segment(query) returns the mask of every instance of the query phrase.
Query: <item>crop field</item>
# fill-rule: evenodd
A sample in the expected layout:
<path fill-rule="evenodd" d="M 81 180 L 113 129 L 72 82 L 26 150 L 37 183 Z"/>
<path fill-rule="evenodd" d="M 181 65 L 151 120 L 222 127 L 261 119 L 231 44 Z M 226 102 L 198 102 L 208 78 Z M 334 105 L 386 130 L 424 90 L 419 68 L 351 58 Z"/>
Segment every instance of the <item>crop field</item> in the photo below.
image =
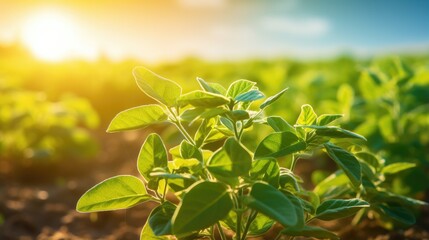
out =
<path fill-rule="evenodd" d="M 0 2 L 0 240 L 276 240 L 337 239 L 402 240 L 429 239 L 429 0 L 404 1 L 394 0 L 363 1 L 262 0 L 116 0 L 94 1 L 13 0 Z"/>
<path fill-rule="evenodd" d="M 182 197 L 180 192 L 195 180 L 184 178 L 187 171 L 199 179 L 199 157 L 190 153 L 194 142 L 176 128 L 176 117 L 181 119 L 181 126 L 192 136 L 202 130 L 200 118 L 217 130 L 196 145 L 205 153 L 216 153 L 202 167 L 208 169 L 211 181 L 221 184 L 210 186 L 211 182 L 202 183 L 199 191 L 223 192 L 224 183 L 247 196 L 249 189 L 240 190 L 240 183 L 260 181 L 272 184 L 254 183 L 249 200 L 241 203 L 253 210 L 242 213 L 243 221 L 251 217 L 256 219 L 246 234 L 250 237 L 262 234 L 258 239 L 273 239 L 281 230 L 286 235 L 349 239 L 354 237 L 380 239 L 423 239 L 428 237 L 428 210 L 424 202 L 428 202 L 429 140 L 429 56 L 389 56 L 371 59 L 357 59 L 346 56 L 320 61 L 299 61 L 288 59 L 211 62 L 192 58 L 163 64 L 147 64 L 137 61 L 112 62 L 106 59 L 94 62 L 74 61 L 59 63 L 43 63 L 13 48 L 4 46 L 1 50 L 0 113 L 0 188 L 0 226 L 2 239 L 137 239 L 151 212 L 156 206 L 175 206 Z M 86 208 L 78 200 L 88 189 L 105 179 L 120 175 L 143 176 L 150 184 L 154 179 L 149 166 L 141 165 L 136 169 L 136 160 L 143 161 L 138 149 L 146 141 L 162 141 L 169 154 L 164 156 L 176 164 L 177 170 L 185 175 L 156 172 L 158 179 L 171 179 L 152 200 L 129 209 L 103 212 L 97 210 L 127 208 L 132 205 L 120 205 Z M 120 118 L 118 113 L 133 107 L 169 105 L 141 85 L 132 77 L 135 66 L 143 66 L 181 86 L 182 94 L 204 90 L 210 95 L 182 95 L 183 114 L 168 117 L 173 123 L 166 123 L 167 118 L 143 125 L 137 121 L 136 125 Z M 291 195 L 284 200 L 296 204 L 295 196 L 310 205 L 300 205 L 307 219 L 316 218 L 307 230 L 284 229 L 285 225 L 295 226 L 292 219 L 271 213 L 291 210 L 276 209 L 284 197 L 272 201 L 274 209 L 265 209 L 258 198 L 279 187 Z M 226 199 L 225 214 L 208 221 L 206 215 L 189 215 L 192 209 L 179 211 L 177 218 L 192 218 L 196 223 L 206 219 L 209 225 L 173 225 L 173 231 L 180 234 L 204 228 L 220 221 L 226 238 L 230 238 L 237 230 L 235 217 Z M 237 80 L 255 83 L 248 94 L 236 99 L 240 103 L 229 116 L 224 109 L 211 115 L 207 113 L 227 103 L 227 98 L 212 93 L 202 83 L 218 83 L 226 88 Z M 355 202 L 337 202 L 337 214 L 324 216 L 320 204 L 330 199 Z M 307 147 L 288 151 L 291 139 L 305 139 Z M 279 134 L 289 140 L 279 145 L 266 145 Z M 350 162 L 344 162 L 344 153 L 362 167 L 356 174 Z M 242 151 L 240 161 L 251 161 L 255 163 L 237 163 L 229 151 Z M 256 114 L 270 96 L 277 96 L 260 114 Z M 154 114 L 152 110 L 143 110 L 140 121 Z M 188 146 L 182 155 L 175 153 L 177 147 L 184 148 L 183 138 Z M 272 167 L 280 169 L 280 185 L 274 174 Z M 139 127 L 144 129 L 126 131 L 122 133 L 105 133 Z M 220 238 L 218 231 L 208 228 L 207 233 Z M 230 173 L 225 162 L 232 161 L 234 171 Z M 168 239 L 143 234 L 143 239 Z M 195 190 L 194 195 L 203 197 L 208 194 Z M 156 232 L 172 231 L 152 226 Z M 232 158 L 226 161 L 218 149 Z M 143 82 L 152 80 L 143 72 Z M 344 208 L 344 204 L 356 204 L 354 208 Z M 192 107 L 205 110 L 196 114 Z M 184 197 L 184 204 L 193 199 Z M 181 185 L 176 177 L 186 181 Z M 295 133 L 287 132 L 288 125 Z M 154 162 L 160 168 L 164 164 Z"/>

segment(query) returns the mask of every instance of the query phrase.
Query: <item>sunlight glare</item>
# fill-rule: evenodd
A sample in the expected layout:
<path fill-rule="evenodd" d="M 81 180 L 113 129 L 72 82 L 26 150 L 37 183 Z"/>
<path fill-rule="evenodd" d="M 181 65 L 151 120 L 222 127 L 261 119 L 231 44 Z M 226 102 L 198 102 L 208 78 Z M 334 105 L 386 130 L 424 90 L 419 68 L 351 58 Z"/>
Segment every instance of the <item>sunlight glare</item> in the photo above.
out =
<path fill-rule="evenodd" d="M 27 21 L 24 23 L 22 31 L 22 39 L 24 43 L 37 58 L 48 61 L 58 61 L 75 56 L 79 47 L 80 42 L 78 28 L 69 16 L 62 12 L 50 10 L 48 11 L 41 11 L 29 17 Z"/>

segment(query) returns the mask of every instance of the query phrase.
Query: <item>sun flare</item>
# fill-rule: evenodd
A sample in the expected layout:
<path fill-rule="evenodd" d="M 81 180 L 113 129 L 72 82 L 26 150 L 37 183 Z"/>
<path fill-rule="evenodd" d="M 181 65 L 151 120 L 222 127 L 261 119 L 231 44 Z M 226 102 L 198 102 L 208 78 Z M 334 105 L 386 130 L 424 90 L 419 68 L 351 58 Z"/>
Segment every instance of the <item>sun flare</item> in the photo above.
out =
<path fill-rule="evenodd" d="M 79 47 L 79 34 L 77 26 L 71 17 L 62 12 L 50 10 L 46 11 L 41 11 L 29 17 L 22 27 L 22 38 L 23 42 L 36 57 L 43 60 L 52 61 L 57 61 L 72 57 L 76 54 Z"/>

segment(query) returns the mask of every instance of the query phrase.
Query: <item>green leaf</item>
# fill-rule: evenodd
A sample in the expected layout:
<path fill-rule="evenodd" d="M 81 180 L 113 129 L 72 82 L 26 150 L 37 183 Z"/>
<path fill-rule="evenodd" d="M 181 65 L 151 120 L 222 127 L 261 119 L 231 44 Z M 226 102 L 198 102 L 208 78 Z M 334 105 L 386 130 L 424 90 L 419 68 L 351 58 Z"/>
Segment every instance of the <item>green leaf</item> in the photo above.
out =
<path fill-rule="evenodd" d="M 227 91 L 227 96 L 233 98 L 233 99 L 243 93 L 245 93 L 249 91 L 253 88 L 256 83 L 248 80 L 241 79 L 233 82 L 229 87 Z"/>
<path fill-rule="evenodd" d="M 373 197 L 372 196 L 371 202 L 375 202 L 386 203 L 386 202 L 398 204 L 407 206 L 408 207 L 425 206 L 429 204 L 425 202 L 415 199 L 401 195 L 385 191 L 377 191 Z"/>
<path fill-rule="evenodd" d="M 192 183 L 196 181 L 197 179 L 197 178 L 190 174 L 185 173 L 179 174 L 171 173 L 163 171 L 155 171 L 150 173 L 150 176 L 155 177 L 169 179 L 178 179 L 189 180 L 193 180 Z M 192 159 L 198 162 L 196 163 L 199 163 L 199 161 L 195 159 Z M 188 160 L 183 160 L 186 161 L 190 161 Z M 194 161 L 193 163 L 195 163 Z"/>
<path fill-rule="evenodd" d="M 76 208 L 77 211 L 82 212 L 91 212 L 115 210 L 128 208 L 152 199 L 150 195 L 147 194 L 146 189 L 142 181 L 136 177 L 127 175 L 121 175 L 123 176 L 118 176 L 107 179 L 91 188 L 85 193 L 81 197 L 78 201 Z"/>
<path fill-rule="evenodd" d="M 354 214 L 362 208 L 370 206 L 369 203 L 363 200 L 355 198 L 356 199 L 332 199 L 324 201 L 320 205 L 317 209 L 315 218 L 323 220 L 332 220 L 346 217 L 350 216 Z"/>
<path fill-rule="evenodd" d="M 140 174 L 148 181 L 151 179 L 150 174 L 154 168 L 158 168 L 156 167 L 167 169 L 168 164 L 167 155 L 166 149 L 163 142 L 161 138 L 158 134 L 153 133 L 148 136 L 142 146 L 139 153 L 137 163 L 137 167 Z"/>
<path fill-rule="evenodd" d="M 114 132 L 144 128 L 153 124 L 161 123 L 167 121 L 168 117 L 164 112 L 164 110 L 158 105 L 155 104 L 151 105 L 145 105 L 125 110 L 117 114 L 113 119 L 108 127 L 107 132 Z"/>
<path fill-rule="evenodd" d="M 201 87 L 203 89 L 208 92 L 214 93 L 217 94 L 225 95 L 226 93 L 226 89 L 221 85 L 217 83 L 206 82 L 206 81 L 201 78 L 198 78 L 197 76 L 197 80 Z"/>
<path fill-rule="evenodd" d="M 228 129 L 233 132 L 234 130 L 234 123 L 230 120 L 229 119 L 224 117 L 220 117 L 220 121 L 224 127 L 225 126 Z"/>
<path fill-rule="evenodd" d="M 305 149 L 307 144 L 303 141 L 302 141 L 294 134 L 290 132 L 276 132 L 271 134 L 264 138 L 258 146 L 255 152 L 255 159 L 270 157 L 280 157 L 285 156 L 289 154 L 295 153 Z"/>
<path fill-rule="evenodd" d="M 202 160 L 199 160 L 195 158 L 185 159 L 180 158 L 176 158 L 173 162 L 176 169 L 180 172 L 184 171 L 184 169 L 188 169 L 187 170 L 186 172 L 190 172 L 193 173 L 197 172 L 202 169 L 203 165 L 202 164 Z"/>
<path fill-rule="evenodd" d="M 267 118 L 267 123 L 277 132 L 290 132 L 295 134 L 296 132 L 295 128 L 291 125 L 285 120 L 281 117 L 277 116 L 271 116 Z"/>
<path fill-rule="evenodd" d="M 383 215 L 388 217 L 398 222 L 408 226 L 415 224 L 416 220 L 415 217 L 411 211 L 406 208 L 399 206 L 392 206 L 385 204 L 381 204 L 376 206 L 376 210 Z"/>
<path fill-rule="evenodd" d="M 256 213 L 257 214 L 256 216 L 250 225 L 248 235 L 251 236 L 258 236 L 263 234 L 267 232 L 274 225 L 275 221 L 265 215 Z M 221 224 L 235 232 L 237 231 L 237 214 L 235 210 L 229 212 L 228 216 L 221 221 Z"/>
<path fill-rule="evenodd" d="M 148 222 L 147 221 L 143 228 L 140 235 L 140 240 L 169 240 L 169 238 L 165 236 L 156 236 L 150 226 Z"/>
<path fill-rule="evenodd" d="M 323 126 L 316 128 L 316 134 L 320 136 L 324 136 L 334 138 L 353 138 L 360 139 L 364 141 L 366 141 L 366 138 L 356 133 L 337 127 L 329 126 Z M 306 127 L 312 128 L 312 126 L 308 126 Z"/>
<path fill-rule="evenodd" d="M 381 165 L 381 163 L 379 159 L 374 155 L 372 153 L 366 152 L 359 152 L 355 154 L 356 157 L 361 160 L 367 163 L 376 169 L 379 169 Z"/>
<path fill-rule="evenodd" d="M 342 169 L 349 179 L 354 187 L 358 189 L 361 184 L 361 167 L 359 162 L 354 155 L 353 155 L 347 151 L 331 143 L 325 143 L 324 146 L 327 152 L 327 153 L 333 161 L 335 161 L 338 166 Z"/>
<path fill-rule="evenodd" d="M 241 102 L 248 102 L 255 101 L 259 99 L 264 98 L 264 94 L 258 90 L 255 89 L 241 94 L 235 97 L 235 100 Z"/>
<path fill-rule="evenodd" d="M 156 236 L 167 235 L 171 235 L 172 233 L 172 218 L 174 213 L 176 209 L 175 205 L 168 201 L 167 201 L 153 209 L 149 217 L 148 218 L 148 222 L 151 229 Z"/>
<path fill-rule="evenodd" d="M 191 105 L 195 107 L 198 107 L 211 108 L 215 107 L 229 103 L 229 99 L 219 94 L 209 93 L 211 92 L 205 92 L 200 90 L 196 90 L 183 95 L 179 98 L 178 98 L 177 102 L 182 106 Z"/>
<path fill-rule="evenodd" d="M 273 96 L 272 96 L 268 98 L 260 105 L 260 109 L 263 109 L 270 105 L 276 101 L 283 95 L 286 90 L 288 90 L 288 88 L 286 88 L 284 89 L 278 93 Z"/>
<path fill-rule="evenodd" d="M 280 170 L 279 183 L 281 188 L 290 192 L 296 192 L 300 190 L 297 179 L 293 173 L 293 172 L 286 168 L 281 168 Z"/>
<path fill-rule="evenodd" d="M 228 116 L 230 116 L 233 120 L 238 121 L 248 119 L 250 116 L 248 112 L 244 110 L 235 110 L 228 112 Z"/>
<path fill-rule="evenodd" d="M 216 176 L 227 177 L 236 177 L 241 176 L 247 174 L 250 170 L 252 166 L 252 161 L 250 153 L 238 142 L 233 138 L 228 138 L 225 142 L 222 148 L 217 151 L 212 155 L 207 164 L 207 167 L 210 172 Z"/>
<path fill-rule="evenodd" d="M 203 158 L 202 153 L 199 149 L 185 140 L 184 139 L 181 143 L 180 148 L 182 158 L 187 159 L 195 158 L 202 162 L 203 162 Z"/>
<path fill-rule="evenodd" d="M 263 234 L 270 230 L 273 225 L 274 225 L 275 221 L 262 214 L 258 214 L 254 220 L 251 224 L 249 228 L 249 235 L 254 236 L 258 236 Z"/>
<path fill-rule="evenodd" d="M 177 98 L 181 96 L 182 88 L 178 84 L 170 80 L 160 76 L 153 72 L 143 67 L 137 67 L 132 71 L 138 86 L 144 92 L 150 97 L 159 102 L 168 106 L 175 106 Z"/>
<path fill-rule="evenodd" d="M 317 125 L 322 126 L 323 126 L 327 125 L 340 118 L 344 116 L 343 114 L 323 114 L 319 116 L 316 121 Z"/>
<path fill-rule="evenodd" d="M 326 178 L 315 187 L 313 191 L 321 198 L 333 198 L 341 196 L 346 192 L 349 192 L 350 190 L 348 177 L 346 176 L 342 170 L 339 170 Z"/>
<path fill-rule="evenodd" d="M 290 236 L 302 236 L 315 238 L 320 239 L 326 239 L 339 240 L 340 238 L 334 233 L 327 230 L 323 228 L 312 226 L 305 226 L 302 228 L 287 228 L 281 232 L 283 233 Z"/>
<path fill-rule="evenodd" d="M 279 180 L 280 172 L 279 166 L 277 160 L 273 158 L 265 158 L 263 159 L 258 159 L 252 162 L 252 167 L 250 171 L 250 175 L 252 179 L 257 180 L 261 180 L 268 183 L 273 186 L 277 188 L 278 188 L 279 184 Z"/>
<path fill-rule="evenodd" d="M 223 108 L 209 108 L 209 109 L 201 107 L 197 107 L 199 108 L 193 108 L 185 110 L 180 116 L 180 118 L 184 121 L 190 122 L 190 124 L 199 119 L 209 119 L 225 113 L 229 111 Z"/>
<path fill-rule="evenodd" d="M 216 124 L 217 123 L 217 119 L 215 118 L 211 118 L 207 119 L 204 119 L 198 129 L 196 133 L 195 132 L 195 137 L 194 137 L 197 148 L 198 147 L 202 146 L 209 135 L 213 128 Z"/>
<path fill-rule="evenodd" d="M 292 198 L 287 196 L 275 188 L 270 185 L 260 182 L 256 182 L 252 187 L 252 189 L 248 197 L 245 198 L 245 203 L 251 208 L 277 221 L 286 227 L 289 226 L 297 227 L 299 226 L 303 226 L 304 222 L 304 212 L 301 205 L 297 199 L 298 205 L 291 201 Z"/>
<path fill-rule="evenodd" d="M 317 116 L 313 109 L 310 105 L 306 104 L 304 105 L 302 105 L 300 114 L 297 120 L 296 124 L 299 125 L 313 125 L 315 122 L 317 118 Z"/>
<path fill-rule="evenodd" d="M 393 163 L 386 166 L 382 169 L 382 173 L 385 174 L 395 174 L 402 171 L 412 168 L 416 167 L 416 165 L 415 163 L 403 162 L 399 162 L 397 163 Z"/>
<path fill-rule="evenodd" d="M 325 129 L 318 129 L 316 130 L 316 134 L 320 136 L 325 136 L 333 138 L 353 138 L 360 139 L 364 141 L 367 141 L 367 139 L 361 135 L 358 134 L 341 128 L 327 128 Z"/>
<path fill-rule="evenodd" d="M 207 228 L 211 226 L 220 220 L 226 217 L 228 213 L 233 207 L 233 203 L 227 188 L 224 184 L 217 182 L 210 182 L 207 181 L 194 184 L 184 196 L 182 201 L 177 208 L 173 218 L 173 234 L 182 234 Z"/>

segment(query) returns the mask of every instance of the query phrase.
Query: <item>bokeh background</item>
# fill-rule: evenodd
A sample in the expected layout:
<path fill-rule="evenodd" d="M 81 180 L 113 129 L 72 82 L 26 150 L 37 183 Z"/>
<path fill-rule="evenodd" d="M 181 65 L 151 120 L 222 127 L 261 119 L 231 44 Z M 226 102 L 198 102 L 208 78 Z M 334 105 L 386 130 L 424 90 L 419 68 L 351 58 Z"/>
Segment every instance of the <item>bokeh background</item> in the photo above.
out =
<path fill-rule="evenodd" d="M 134 210 L 93 214 L 78 214 L 74 209 L 76 201 L 84 191 L 104 178 L 120 174 L 136 174 L 135 163 L 139 148 L 147 133 L 157 130 L 171 147 L 181 140 L 172 127 L 160 125 L 153 129 L 116 134 L 104 133 L 110 121 L 121 110 L 153 102 L 138 89 L 132 76 L 134 66 L 145 66 L 161 75 L 180 83 L 186 91 L 197 89 L 196 77 L 226 85 L 241 78 L 257 82 L 260 89 L 269 96 L 286 87 L 290 88 L 281 101 L 268 111 L 294 122 L 302 104 L 311 103 L 317 113 L 345 113 L 343 127 L 368 137 L 368 148 L 390 163 L 406 161 L 416 163 L 418 167 L 404 172 L 388 181 L 391 191 L 428 201 L 429 183 L 429 0 L 400 1 L 353 1 L 329 0 L 323 1 L 301 0 L 277 1 L 247 0 L 167 0 L 163 1 L 113 0 L 97 1 L 69 0 L 1 0 L 0 8 L 0 239 L 136 239 L 152 205 L 140 206 Z M 420 217 L 416 226 L 408 230 L 388 229 L 370 221 L 358 227 L 368 229 L 364 238 L 381 239 L 415 237 L 428 237 L 427 209 L 416 213 Z M 332 172 L 332 166 L 314 162 L 311 168 L 300 167 L 301 174 L 309 180 L 315 169 L 321 169 L 318 176 Z M 353 230 L 338 224 L 329 227 L 347 237 Z"/>

